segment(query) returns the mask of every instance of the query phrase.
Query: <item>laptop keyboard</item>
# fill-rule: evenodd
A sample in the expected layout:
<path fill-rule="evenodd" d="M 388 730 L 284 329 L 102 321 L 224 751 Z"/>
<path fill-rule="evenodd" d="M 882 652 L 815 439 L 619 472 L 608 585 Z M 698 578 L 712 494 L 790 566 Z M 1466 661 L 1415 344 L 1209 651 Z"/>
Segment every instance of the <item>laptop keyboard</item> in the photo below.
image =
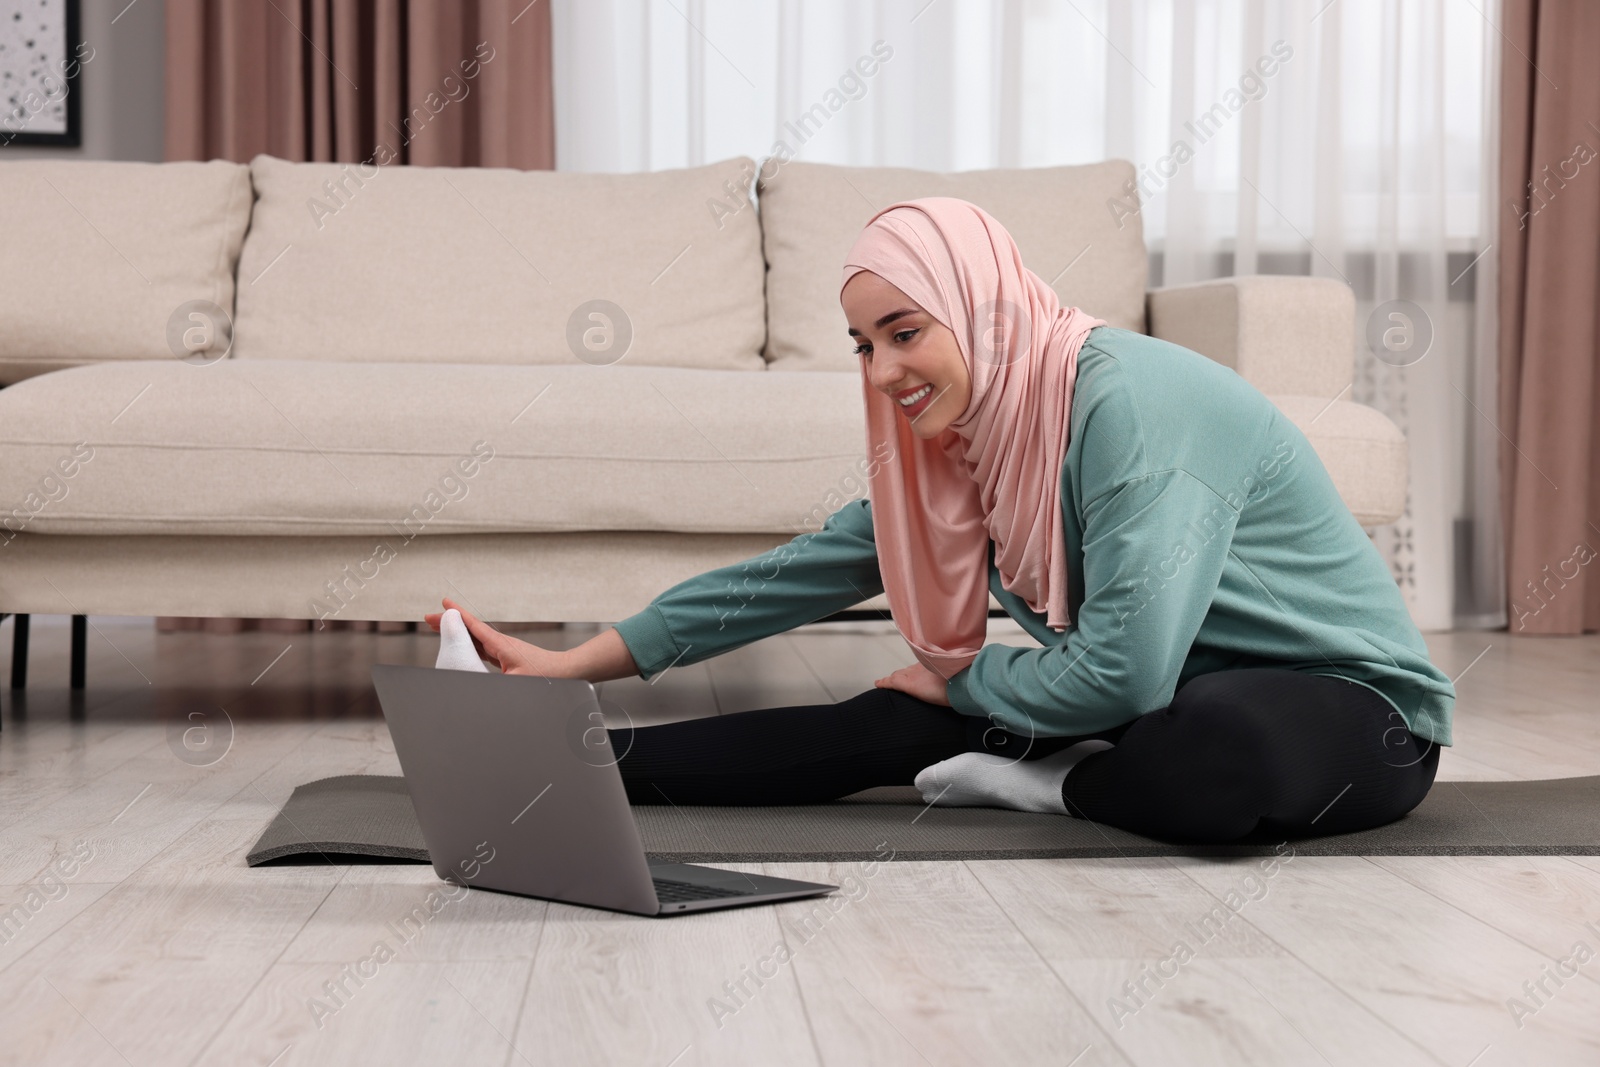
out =
<path fill-rule="evenodd" d="M 658 899 L 662 904 L 698 901 L 750 895 L 749 890 L 723 888 L 701 885 L 663 878 L 654 878 L 653 882 Z"/>

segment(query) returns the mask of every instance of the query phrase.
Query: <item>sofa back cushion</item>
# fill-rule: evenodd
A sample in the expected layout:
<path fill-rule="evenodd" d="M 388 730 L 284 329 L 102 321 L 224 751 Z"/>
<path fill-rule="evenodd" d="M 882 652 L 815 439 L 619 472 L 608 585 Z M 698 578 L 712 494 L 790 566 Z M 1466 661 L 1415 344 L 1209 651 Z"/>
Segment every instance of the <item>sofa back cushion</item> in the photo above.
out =
<path fill-rule="evenodd" d="M 759 184 L 759 202 L 766 263 L 768 332 L 765 354 L 771 370 L 860 370 L 838 297 L 844 259 L 863 226 L 878 211 L 896 201 L 931 196 L 957 197 L 976 203 L 1006 227 L 1018 245 L 1025 264 L 1051 284 L 1064 303 L 1077 306 L 1117 327 L 1145 331 L 1146 254 L 1140 221 L 1127 187 L 1134 177 L 1134 167 L 1123 160 L 1075 166 L 942 173 L 898 168 L 855 167 L 767 160 Z"/>
<path fill-rule="evenodd" d="M 293 163 L 261 154 L 250 165 L 257 200 L 240 264 L 235 349 L 236 358 L 450 363 L 644 365 L 763 370 L 764 317 L 759 225 L 745 192 L 756 167 L 740 157 L 701 167 L 632 174 L 597 174 L 507 169 Z"/>
<path fill-rule="evenodd" d="M 162 163 L 30 160 L 0 163 L 0 332 L 0 385 L 74 365 L 112 360 L 169 359 L 195 351 L 195 347 L 173 349 L 169 329 L 179 338 L 192 326 L 188 310 L 209 307 L 198 327 L 220 353 L 227 345 L 225 316 L 233 313 L 234 271 L 251 208 L 248 168 L 223 161 Z"/>

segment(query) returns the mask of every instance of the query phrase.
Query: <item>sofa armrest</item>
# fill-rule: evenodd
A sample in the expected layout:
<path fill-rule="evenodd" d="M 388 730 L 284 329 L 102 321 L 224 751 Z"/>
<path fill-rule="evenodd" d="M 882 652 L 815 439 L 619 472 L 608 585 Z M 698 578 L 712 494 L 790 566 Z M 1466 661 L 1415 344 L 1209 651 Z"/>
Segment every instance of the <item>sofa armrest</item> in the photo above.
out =
<path fill-rule="evenodd" d="M 1405 512 L 1409 475 L 1408 445 L 1404 434 L 1390 418 L 1372 407 L 1343 400 L 1328 401 L 1320 397 L 1277 395 L 1268 398 L 1306 437 L 1326 469 L 1345 504 L 1364 528 L 1396 522 Z"/>
<path fill-rule="evenodd" d="M 1187 347 L 1233 369 L 1263 393 L 1335 398 L 1352 383 L 1354 343 L 1354 301 L 1351 289 L 1337 280 L 1311 277 L 1253 275 L 1159 289 L 1147 293 L 1148 318 L 1151 335 Z"/>

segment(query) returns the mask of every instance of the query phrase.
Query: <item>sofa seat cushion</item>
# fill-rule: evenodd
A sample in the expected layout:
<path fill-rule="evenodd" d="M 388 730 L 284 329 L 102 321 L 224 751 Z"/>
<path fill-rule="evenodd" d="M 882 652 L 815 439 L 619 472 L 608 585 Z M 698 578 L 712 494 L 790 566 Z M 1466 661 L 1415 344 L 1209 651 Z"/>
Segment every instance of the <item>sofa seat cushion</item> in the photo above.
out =
<path fill-rule="evenodd" d="M 1273 395 L 1268 398 L 1305 434 L 1332 478 L 1342 498 L 1361 525 L 1370 527 L 1395 522 L 1405 511 L 1408 484 L 1408 455 L 1406 439 L 1397 425 L 1375 408 L 1348 401 L 1296 395 Z"/>
<path fill-rule="evenodd" d="M 838 297 L 845 258 L 864 225 L 878 211 L 897 201 L 933 196 L 957 197 L 977 204 L 1000 222 L 1013 237 L 1026 265 L 1053 287 L 1063 302 L 1080 307 L 1116 327 L 1144 332 L 1147 254 L 1130 186 L 1135 176 L 1133 164 L 1118 160 L 1089 165 L 987 170 L 947 173 L 888 167 L 854 167 L 769 159 L 764 163 L 759 184 L 761 223 L 768 274 L 766 287 L 768 334 L 765 354 L 772 370 L 860 371 Z"/>
<path fill-rule="evenodd" d="M 17 534 L 413 535 L 604 530 L 795 534 L 814 529 L 849 499 L 865 496 L 871 464 L 866 454 L 859 379 L 856 374 L 711 371 L 670 368 L 529 367 L 227 360 L 206 367 L 171 360 L 97 364 L 36 376 L 0 392 L 0 550 Z M 1307 435 L 1353 513 L 1364 526 L 1394 521 L 1404 509 L 1407 473 L 1405 439 L 1391 421 L 1369 406 L 1311 397 L 1270 398 Z"/>
<path fill-rule="evenodd" d="M 0 392 L 0 543 L 13 534 L 193 534 L 368 535 L 609 530 L 796 534 L 816 528 L 851 496 L 864 496 L 865 440 L 858 374 L 798 375 L 645 367 L 439 365 L 229 360 L 203 366 L 172 360 L 98 364 L 36 376 Z"/>
<path fill-rule="evenodd" d="M 183 343 L 183 333 L 200 321 L 207 345 L 226 350 L 226 320 L 234 303 L 234 271 L 252 208 L 249 172 L 244 165 L 220 161 L 164 163 L 24 160 L 0 164 L 0 356 L 0 384 L 97 360 L 157 360 L 201 347 Z"/>
<path fill-rule="evenodd" d="M 261 154 L 249 165 L 256 199 L 240 262 L 234 357 L 248 359 L 510 364 L 611 363 L 761 371 L 765 331 L 760 226 L 747 193 L 756 165 L 744 156 L 698 167 L 629 174 L 597 174 L 507 169 L 290 162 Z"/>

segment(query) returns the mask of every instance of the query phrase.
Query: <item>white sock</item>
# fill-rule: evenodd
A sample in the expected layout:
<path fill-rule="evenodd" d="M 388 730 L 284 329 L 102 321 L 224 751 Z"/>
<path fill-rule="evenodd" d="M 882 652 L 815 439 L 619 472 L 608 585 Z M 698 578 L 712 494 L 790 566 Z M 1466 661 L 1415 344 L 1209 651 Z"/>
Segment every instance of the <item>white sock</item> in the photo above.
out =
<path fill-rule="evenodd" d="M 488 673 L 488 668 L 477 654 L 466 626 L 458 610 L 451 607 L 444 612 L 440 621 L 440 632 L 441 644 L 435 668 L 461 670 Z"/>
<path fill-rule="evenodd" d="M 968 752 L 925 768 L 914 779 L 926 803 L 944 806 L 986 806 L 1040 813 L 1069 814 L 1062 795 L 1063 784 L 1070 770 L 1087 755 L 1115 747 L 1112 743 L 1099 739 L 1090 739 L 1075 744 L 1045 758 L 1021 761 L 989 753 Z"/>

